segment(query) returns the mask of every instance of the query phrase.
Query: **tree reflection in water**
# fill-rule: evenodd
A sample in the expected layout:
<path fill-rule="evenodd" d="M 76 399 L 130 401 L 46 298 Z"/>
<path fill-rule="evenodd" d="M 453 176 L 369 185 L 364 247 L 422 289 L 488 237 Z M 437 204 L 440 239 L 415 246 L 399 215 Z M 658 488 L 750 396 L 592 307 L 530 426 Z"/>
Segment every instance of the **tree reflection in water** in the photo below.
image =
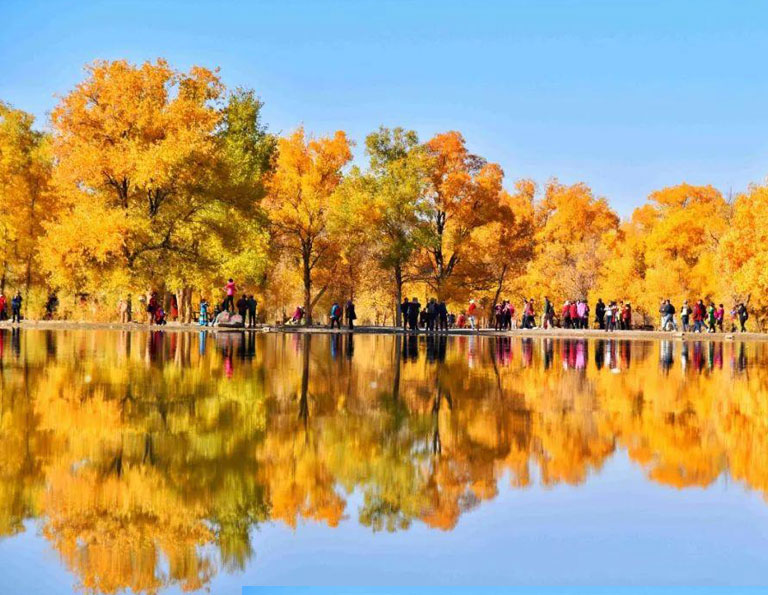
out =
<path fill-rule="evenodd" d="M 86 590 L 153 592 L 175 583 L 188 590 L 204 586 L 217 571 L 243 568 L 253 555 L 250 532 L 262 522 L 279 522 L 295 528 L 304 520 L 335 527 L 347 517 L 376 531 L 402 531 L 416 522 L 450 531 L 466 511 L 496 496 L 500 480 L 522 489 L 536 481 L 544 485 L 581 484 L 620 448 L 644 470 L 649 480 L 676 487 L 708 486 L 722 474 L 764 493 L 768 492 L 768 355 L 762 343 L 532 339 L 429 336 L 267 335 L 249 333 L 91 332 L 0 331 L 0 536 L 21 533 L 25 519 L 37 519 L 46 537 Z M 361 507 L 350 511 L 347 500 L 354 490 L 361 495 Z"/>

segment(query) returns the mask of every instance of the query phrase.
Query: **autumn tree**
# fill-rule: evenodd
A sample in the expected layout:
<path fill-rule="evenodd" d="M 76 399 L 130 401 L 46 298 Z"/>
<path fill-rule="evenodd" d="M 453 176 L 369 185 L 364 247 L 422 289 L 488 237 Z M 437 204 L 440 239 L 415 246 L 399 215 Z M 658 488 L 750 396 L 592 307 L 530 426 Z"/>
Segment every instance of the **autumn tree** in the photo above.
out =
<path fill-rule="evenodd" d="M 655 316 L 660 300 L 668 298 L 679 304 L 685 299 L 713 299 L 725 291 L 724 276 L 719 271 L 717 256 L 719 244 L 728 227 L 729 207 L 719 191 L 712 187 L 681 184 L 650 193 L 647 204 L 635 209 L 629 222 L 621 227 L 618 236 L 607 234 L 599 287 L 601 292 L 621 299 L 632 298 L 643 313 Z"/>
<path fill-rule="evenodd" d="M 458 290 L 470 287 L 476 271 L 477 255 L 470 240 L 474 230 L 492 220 L 496 212 L 502 187 L 503 172 L 500 167 L 468 152 L 464 139 L 460 133 L 453 131 L 437 135 L 427 142 L 425 148 L 429 159 L 428 184 L 425 195 L 427 235 L 420 263 L 423 277 L 440 299 L 446 299 Z"/>
<path fill-rule="evenodd" d="M 596 284 L 601 263 L 599 249 L 603 235 L 618 228 L 619 218 L 604 198 L 596 198 L 589 187 L 582 183 L 568 186 L 555 180 L 548 182 L 542 198 L 535 205 L 535 246 L 533 258 L 529 263 L 526 275 L 526 288 L 529 296 L 543 294 L 555 300 L 587 298 L 590 291 Z"/>
<path fill-rule="evenodd" d="M 122 60 L 96 62 L 87 68 L 88 77 L 60 101 L 52 115 L 58 189 L 67 205 L 66 214 L 48 228 L 46 244 L 48 270 L 57 284 L 81 291 L 103 284 L 149 283 L 162 279 L 167 267 L 180 259 L 187 263 L 196 261 L 195 245 L 189 241 L 189 227 L 210 202 L 210 187 L 217 145 L 215 135 L 222 115 L 216 106 L 224 90 L 216 74 L 202 67 L 192 67 L 188 73 L 177 72 L 162 59 L 136 66 Z"/>
<path fill-rule="evenodd" d="M 274 169 L 268 183 L 268 194 L 263 203 L 277 242 L 283 249 L 288 257 L 295 260 L 302 270 L 303 299 L 307 325 L 312 323 L 312 309 L 328 288 L 336 261 L 335 257 L 339 240 L 329 232 L 329 220 L 332 197 L 342 178 L 342 169 L 351 159 L 350 143 L 343 131 L 337 131 L 333 137 L 307 138 L 302 127 L 290 135 L 279 139 Z"/>
<path fill-rule="evenodd" d="M 736 197 L 732 209 L 730 224 L 722 236 L 717 253 L 717 261 L 722 264 L 722 269 L 732 298 L 749 302 L 752 309 L 763 319 L 768 313 L 768 249 L 768 185 L 752 185 L 748 191 Z"/>
<path fill-rule="evenodd" d="M 38 240 L 43 231 L 43 226 L 56 215 L 58 203 L 55 194 L 51 192 L 50 181 L 53 164 L 50 151 L 50 136 L 33 129 L 34 119 L 31 115 L 0 102 L 0 197 L 4 206 L 0 211 L 0 292 L 4 292 L 8 283 L 14 283 L 20 290 L 23 286 L 26 298 L 33 283 L 44 281 L 39 273 Z"/>
<path fill-rule="evenodd" d="M 390 129 L 382 127 L 366 137 L 366 152 L 369 158 L 369 167 L 366 173 L 355 167 L 340 186 L 337 196 L 336 225 L 350 233 L 356 233 L 364 243 L 371 247 L 378 267 L 374 272 L 386 275 L 394 291 L 394 310 L 397 327 L 401 325 L 401 313 L 398 306 L 402 300 L 404 284 L 413 278 L 412 258 L 424 231 L 422 223 L 426 212 L 424 197 L 426 186 L 427 158 L 415 132 L 400 128 Z"/>

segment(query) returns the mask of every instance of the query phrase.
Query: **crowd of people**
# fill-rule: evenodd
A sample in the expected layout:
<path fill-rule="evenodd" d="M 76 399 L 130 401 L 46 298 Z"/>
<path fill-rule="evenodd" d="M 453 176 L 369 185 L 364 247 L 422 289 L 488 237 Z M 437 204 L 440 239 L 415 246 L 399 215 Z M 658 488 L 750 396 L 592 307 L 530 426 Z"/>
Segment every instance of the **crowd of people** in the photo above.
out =
<path fill-rule="evenodd" d="M 540 311 L 534 298 L 524 299 L 519 314 L 511 301 L 504 299 L 491 307 L 487 325 L 498 331 L 521 329 L 589 329 L 592 322 L 592 328 L 608 331 L 642 329 L 653 329 L 653 325 L 634 326 L 632 304 L 628 301 L 609 301 L 597 300 L 593 310 L 585 298 L 567 299 L 559 308 L 545 295 Z M 658 330 L 703 333 L 747 331 L 746 325 L 749 318 L 748 305 L 740 301 L 728 311 L 730 325 L 726 320 L 725 305 L 710 300 L 707 305 L 702 298 L 691 302 L 684 300 L 680 308 L 678 325 L 678 310 L 669 298 L 660 302 Z M 423 306 L 417 297 L 410 299 L 406 297 L 399 306 L 403 329 L 411 331 L 445 331 L 456 328 L 477 330 L 481 325 L 481 308 L 473 298 L 469 300 L 466 307 L 457 314 L 449 311 L 445 301 L 430 297 Z M 200 300 L 197 322 L 200 326 L 217 325 L 252 328 L 256 326 L 258 303 L 254 296 L 243 293 L 239 297 L 236 283 L 231 277 L 223 287 L 223 301 L 214 304 L 213 310 L 205 297 Z M 172 293 L 168 300 L 161 300 L 155 290 L 139 297 L 148 325 L 162 325 L 178 320 L 179 310 L 176 295 Z M 349 331 L 354 329 L 357 316 L 354 300 L 350 299 L 342 306 L 337 300 L 332 303 L 328 316 L 330 328 L 341 329 L 343 323 Z M 17 292 L 10 301 L 0 292 L 0 321 L 11 319 L 14 323 L 22 321 L 22 292 Z M 131 294 L 120 299 L 118 306 L 119 319 L 123 323 L 131 322 L 133 317 Z M 51 319 L 58 308 L 58 299 L 53 292 L 47 300 L 45 319 Z M 303 307 L 298 305 L 287 324 L 300 325 L 305 321 L 306 314 Z M 168 313 L 161 302 L 168 306 Z"/>

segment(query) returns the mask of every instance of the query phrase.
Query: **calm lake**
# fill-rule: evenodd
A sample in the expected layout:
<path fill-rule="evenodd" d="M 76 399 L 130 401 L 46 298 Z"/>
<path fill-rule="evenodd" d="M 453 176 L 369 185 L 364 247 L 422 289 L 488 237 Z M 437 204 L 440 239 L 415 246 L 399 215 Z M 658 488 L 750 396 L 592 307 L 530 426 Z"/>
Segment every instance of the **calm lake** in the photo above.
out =
<path fill-rule="evenodd" d="M 0 340 L 0 591 L 21 593 L 118 592 L 178 593 L 198 589 L 215 593 L 239 593 L 243 584 L 560 584 L 669 583 L 765 584 L 768 574 L 768 345 L 759 343 L 436 337 L 91 331 L 3 331 Z"/>

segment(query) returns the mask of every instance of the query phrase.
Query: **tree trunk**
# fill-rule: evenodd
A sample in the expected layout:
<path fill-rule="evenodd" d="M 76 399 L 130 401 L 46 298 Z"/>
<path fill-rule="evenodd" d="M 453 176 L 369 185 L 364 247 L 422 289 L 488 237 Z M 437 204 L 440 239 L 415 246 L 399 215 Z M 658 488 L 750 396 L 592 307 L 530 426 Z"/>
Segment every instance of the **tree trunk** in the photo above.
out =
<path fill-rule="evenodd" d="M 26 265 L 25 281 L 24 302 L 23 301 L 24 307 L 23 315 L 25 319 L 29 317 L 27 315 L 29 303 L 29 291 L 31 283 L 31 258 L 28 258 Z"/>
<path fill-rule="evenodd" d="M 395 317 L 396 325 L 398 328 L 402 326 L 402 314 L 400 308 L 402 301 L 402 290 L 403 286 L 402 273 L 402 269 L 399 263 L 395 267 L 394 271 L 395 279 L 396 298 L 395 309 Z"/>
<path fill-rule="evenodd" d="M 490 324 L 494 324 L 495 308 L 498 303 L 500 297 L 507 268 L 507 265 L 505 264 L 502 269 L 501 273 L 498 279 L 498 283 L 491 306 L 490 311 L 488 318 Z"/>
<path fill-rule="evenodd" d="M 305 325 L 310 326 L 312 323 L 312 311 L 311 288 L 311 280 L 310 255 L 308 250 L 304 249 L 302 254 L 303 264 L 304 305 L 305 313 Z"/>

